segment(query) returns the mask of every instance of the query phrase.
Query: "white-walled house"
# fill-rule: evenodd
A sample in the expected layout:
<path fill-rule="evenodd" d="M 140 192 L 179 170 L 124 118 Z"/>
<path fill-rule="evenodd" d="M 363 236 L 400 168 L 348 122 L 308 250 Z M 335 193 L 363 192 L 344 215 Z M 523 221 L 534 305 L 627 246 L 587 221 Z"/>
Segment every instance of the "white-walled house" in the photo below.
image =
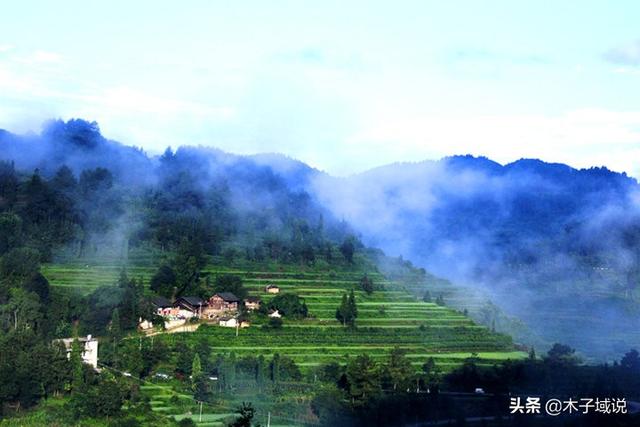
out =
<path fill-rule="evenodd" d="M 238 326 L 238 322 L 236 318 L 232 317 L 224 317 L 219 320 L 219 325 L 225 327 L 236 327 Z"/>
<path fill-rule="evenodd" d="M 281 318 L 282 316 L 279 312 L 278 310 L 274 310 L 268 314 L 269 317 L 274 318 Z"/>
<path fill-rule="evenodd" d="M 91 335 L 87 335 L 87 337 L 78 338 L 78 340 L 83 347 L 82 357 L 82 361 L 87 364 L 91 365 L 94 369 L 98 370 L 98 340 L 91 337 Z M 75 338 L 64 338 L 66 339 L 55 340 L 63 343 L 67 351 L 67 358 L 70 358 L 72 353 L 73 345 Z"/>

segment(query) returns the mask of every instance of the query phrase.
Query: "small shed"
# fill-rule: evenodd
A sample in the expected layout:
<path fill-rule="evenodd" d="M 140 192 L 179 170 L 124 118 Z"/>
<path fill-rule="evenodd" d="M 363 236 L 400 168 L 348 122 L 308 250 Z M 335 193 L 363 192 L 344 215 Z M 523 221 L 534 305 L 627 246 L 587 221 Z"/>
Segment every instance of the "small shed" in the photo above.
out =
<path fill-rule="evenodd" d="M 269 312 L 268 316 L 272 318 L 281 318 L 282 316 L 277 309 Z"/>
<path fill-rule="evenodd" d="M 265 287 L 265 292 L 272 294 L 277 294 L 280 292 L 280 288 L 276 285 L 272 284 L 270 284 Z"/>
<path fill-rule="evenodd" d="M 244 300 L 245 308 L 250 311 L 259 309 L 260 307 L 261 302 L 260 298 L 252 296 L 249 296 Z"/>
<path fill-rule="evenodd" d="M 238 325 L 237 319 L 234 317 L 224 317 L 219 319 L 219 325 L 225 327 L 237 327 Z"/>

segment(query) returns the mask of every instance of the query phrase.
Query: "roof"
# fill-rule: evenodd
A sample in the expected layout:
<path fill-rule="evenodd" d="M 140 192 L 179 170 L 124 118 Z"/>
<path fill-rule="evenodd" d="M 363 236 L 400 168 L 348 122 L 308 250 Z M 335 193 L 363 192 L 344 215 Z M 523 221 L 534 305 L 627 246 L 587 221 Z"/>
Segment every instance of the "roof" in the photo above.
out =
<path fill-rule="evenodd" d="M 241 300 L 240 299 L 230 292 L 223 292 L 215 294 L 217 295 L 225 301 L 228 302 L 238 302 Z"/>
<path fill-rule="evenodd" d="M 190 296 L 183 296 L 185 297 L 180 297 L 176 302 L 178 303 L 182 301 L 183 301 L 192 306 L 198 306 L 203 304 L 204 303 L 202 299 L 198 297 Z"/>
<path fill-rule="evenodd" d="M 260 302 L 261 301 L 259 297 L 253 296 L 247 296 L 249 297 L 245 298 L 245 302 L 256 303 Z"/>
<path fill-rule="evenodd" d="M 229 321 L 235 318 L 231 317 L 223 317 L 218 320 L 220 321 L 225 321 L 223 322 Z"/>
<path fill-rule="evenodd" d="M 279 288 L 278 286 L 273 284 L 270 284 L 266 286 L 267 289 L 274 288 Z"/>
<path fill-rule="evenodd" d="M 161 296 L 156 296 L 151 299 L 151 303 L 157 307 L 161 308 L 170 307 L 172 306 L 172 303 L 167 299 Z"/>

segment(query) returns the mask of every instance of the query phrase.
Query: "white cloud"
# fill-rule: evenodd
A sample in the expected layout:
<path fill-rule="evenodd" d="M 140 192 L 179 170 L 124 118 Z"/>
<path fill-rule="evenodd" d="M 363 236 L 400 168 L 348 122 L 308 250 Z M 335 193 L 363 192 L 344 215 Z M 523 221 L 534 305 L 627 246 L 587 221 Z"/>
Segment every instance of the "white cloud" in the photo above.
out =
<path fill-rule="evenodd" d="M 604 54 L 604 59 L 612 63 L 630 66 L 640 66 L 640 39 L 611 49 Z"/>

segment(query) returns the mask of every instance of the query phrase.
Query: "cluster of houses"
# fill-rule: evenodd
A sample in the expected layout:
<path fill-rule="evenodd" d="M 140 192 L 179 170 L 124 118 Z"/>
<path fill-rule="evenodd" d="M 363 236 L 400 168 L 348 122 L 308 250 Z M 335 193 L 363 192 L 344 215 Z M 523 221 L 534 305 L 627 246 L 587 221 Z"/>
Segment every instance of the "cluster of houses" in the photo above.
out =
<path fill-rule="evenodd" d="M 257 297 L 250 296 L 241 301 L 237 296 L 230 292 L 218 292 L 206 300 L 192 296 L 183 296 L 178 298 L 173 302 L 163 297 L 156 297 L 151 300 L 157 315 L 164 318 L 166 328 L 181 324 L 188 320 L 195 318 L 213 321 L 217 321 L 220 326 L 231 327 L 249 327 L 250 323 L 246 320 L 238 320 L 238 313 L 242 302 L 246 310 L 251 311 L 259 309 L 262 301 Z M 266 293 L 277 294 L 281 290 L 275 285 L 268 285 L 264 288 Z M 153 327 L 150 322 L 140 323 L 141 330 Z M 270 317 L 281 317 L 277 310 L 269 314 Z"/>

